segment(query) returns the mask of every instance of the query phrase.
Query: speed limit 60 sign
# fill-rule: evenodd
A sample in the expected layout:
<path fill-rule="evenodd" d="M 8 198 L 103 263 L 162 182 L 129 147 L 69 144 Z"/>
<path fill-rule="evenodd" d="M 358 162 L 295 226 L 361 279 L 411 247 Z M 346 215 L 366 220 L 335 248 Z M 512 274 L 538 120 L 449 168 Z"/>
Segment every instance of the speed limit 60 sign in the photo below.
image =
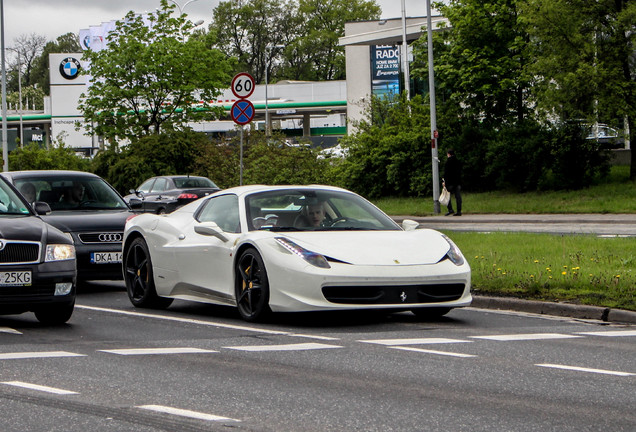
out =
<path fill-rule="evenodd" d="M 241 72 L 236 75 L 232 80 L 231 89 L 233 93 L 237 98 L 242 99 L 247 98 L 253 93 L 255 86 L 255 82 L 253 77 L 249 74 L 245 72 Z"/>

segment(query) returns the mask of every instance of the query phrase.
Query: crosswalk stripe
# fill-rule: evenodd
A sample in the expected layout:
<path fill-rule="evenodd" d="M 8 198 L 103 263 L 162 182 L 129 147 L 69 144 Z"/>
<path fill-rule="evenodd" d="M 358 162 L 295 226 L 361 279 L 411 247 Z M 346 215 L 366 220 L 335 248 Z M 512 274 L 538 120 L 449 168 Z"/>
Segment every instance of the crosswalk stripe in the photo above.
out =
<path fill-rule="evenodd" d="M 72 391 L 57 388 L 46 386 L 29 383 L 17 381 L 7 381 L 1 383 L 4 384 L 33 390 L 51 393 L 61 395 L 79 394 L 79 393 Z"/>
<path fill-rule="evenodd" d="M 563 365 L 553 364 L 535 364 L 535 366 L 543 367 L 548 368 L 553 368 L 567 370 L 583 372 L 603 374 L 619 376 L 632 376 L 636 375 L 633 373 L 614 371 L 598 369 L 580 367 Z"/>
<path fill-rule="evenodd" d="M 636 336 L 636 330 L 618 330 L 616 331 L 610 331 L 588 332 L 578 332 L 577 334 L 593 336 L 617 337 Z"/>
<path fill-rule="evenodd" d="M 218 351 L 208 350 L 196 348 L 180 347 L 175 348 L 146 348 L 126 349 L 98 350 L 102 352 L 120 355 L 148 355 L 171 354 L 188 354 L 211 353 L 218 353 Z"/>
<path fill-rule="evenodd" d="M 137 406 L 137 408 L 163 413 L 185 417 L 197 419 L 201 420 L 214 421 L 227 421 L 240 422 L 240 420 L 194 411 L 175 408 L 166 406 L 156 405 L 140 405 L 142 406 Z"/>
<path fill-rule="evenodd" d="M 499 341 L 512 341 L 535 340 L 565 339 L 572 338 L 579 338 L 583 336 L 572 335 L 553 333 L 535 333 L 533 334 L 521 334 L 499 335 L 477 336 L 470 336 L 471 338 L 480 339 Z"/>
<path fill-rule="evenodd" d="M 360 340 L 357 342 L 376 344 L 390 346 L 395 346 L 427 344 L 439 344 L 462 343 L 469 343 L 473 341 L 444 338 L 401 338 L 399 339 L 386 339 L 364 340 Z"/>
<path fill-rule="evenodd" d="M 73 357 L 83 357 L 87 355 L 69 352 L 59 351 L 52 351 L 50 352 L 26 352 L 4 353 L 0 353 L 0 360 L 24 359 L 43 358 Z"/>
<path fill-rule="evenodd" d="M 323 349 L 342 348 L 341 346 L 324 344 L 316 343 L 302 343 L 298 344 L 270 345 L 244 346 L 236 346 L 224 347 L 224 348 L 243 351 L 256 352 L 279 351 L 291 351 L 310 350 Z"/>
<path fill-rule="evenodd" d="M 424 349 L 411 347 L 397 346 L 392 346 L 389 348 L 394 349 L 408 351 L 424 353 L 439 355 L 456 357 L 465 358 L 478 357 L 474 355 L 459 353 L 441 351 Z"/>

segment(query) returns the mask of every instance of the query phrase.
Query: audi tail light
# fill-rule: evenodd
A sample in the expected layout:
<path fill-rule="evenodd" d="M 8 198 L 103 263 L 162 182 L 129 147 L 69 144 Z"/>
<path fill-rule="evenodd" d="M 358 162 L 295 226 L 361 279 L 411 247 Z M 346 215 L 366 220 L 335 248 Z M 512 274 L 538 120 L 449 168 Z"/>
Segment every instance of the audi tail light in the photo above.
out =
<path fill-rule="evenodd" d="M 179 199 L 194 199 L 198 198 L 198 195 L 190 193 L 182 193 L 176 198 Z"/>

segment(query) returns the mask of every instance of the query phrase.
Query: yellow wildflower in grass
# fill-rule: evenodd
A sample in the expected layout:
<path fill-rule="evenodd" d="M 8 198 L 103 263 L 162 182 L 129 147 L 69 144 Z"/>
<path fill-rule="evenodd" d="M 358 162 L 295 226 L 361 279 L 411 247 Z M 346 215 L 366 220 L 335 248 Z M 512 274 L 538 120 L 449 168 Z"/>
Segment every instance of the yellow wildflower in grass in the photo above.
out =
<path fill-rule="evenodd" d="M 567 271 L 564 271 L 560 274 L 564 275 L 567 275 Z"/>

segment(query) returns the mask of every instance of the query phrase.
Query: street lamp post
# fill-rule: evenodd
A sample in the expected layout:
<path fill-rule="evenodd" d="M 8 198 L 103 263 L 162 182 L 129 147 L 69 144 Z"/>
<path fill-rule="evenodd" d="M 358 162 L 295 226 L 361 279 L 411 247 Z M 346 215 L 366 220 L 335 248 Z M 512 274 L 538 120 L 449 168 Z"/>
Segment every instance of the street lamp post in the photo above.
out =
<path fill-rule="evenodd" d="M 6 90 L 6 79 L 5 56 L 5 46 L 4 31 L 5 27 L 4 22 L 4 15 L 3 0 L 0 0 L 0 50 L 1 74 L 2 110 L 2 137 L 3 171 L 5 172 L 9 171 L 8 160 L 7 125 L 7 113 Z"/>
<path fill-rule="evenodd" d="M 267 45 L 265 49 L 265 72 L 264 76 L 265 80 L 265 135 L 266 137 L 270 135 L 270 121 L 269 117 L 268 96 L 268 68 L 270 57 L 270 50 L 274 48 L 283 48 L 285 45 Z"/>
<path fill-rule="evenodd" d="M 182 14 L 183 16 L 183 9 L 191 3 L 199 0 L 190 0 L 186 2 L 183 6 L 181 6 L 174 0 L 168 0 L 172 3 L 176 5 L 179 10 L 181 16 Z"/>
<path fill-rule="evenodd" d="M 431 143 L 432 165 L 434 212 L 440 214 L 439 191 L 439 163 L 437 143 L 438 141 L 438 135 L 436 121 L 436 102 L 434 76 L 433 57 L 432 26 L 430 0 L 426 0 L 427 16 L 427 34 L 428 56 L 429 93 L 430 107 L 430 123 Z"/>

